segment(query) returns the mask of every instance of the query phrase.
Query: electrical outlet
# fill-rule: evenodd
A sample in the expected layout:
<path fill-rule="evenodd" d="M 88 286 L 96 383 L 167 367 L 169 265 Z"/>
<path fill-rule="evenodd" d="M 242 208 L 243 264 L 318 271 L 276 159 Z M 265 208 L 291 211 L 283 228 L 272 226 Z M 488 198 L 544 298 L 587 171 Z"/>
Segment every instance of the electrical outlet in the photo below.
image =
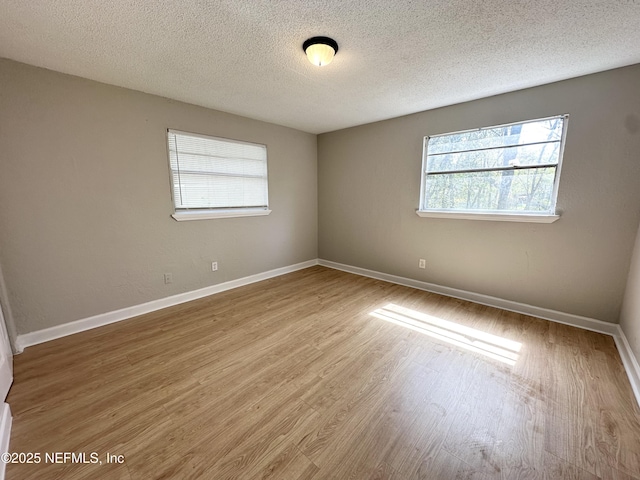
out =
<path fill-rule="evenodd" d="M 172 282 L 172 274 L 170 273 L 165 273 L 164 276 L 164 283 L 167 284 L 171 284 Z"/>
<path fill-rule="evenodd" d="M 218 263 L 219 262 L 215 261 L 211 263 L 211 267 L 212 271 L 217 271 L 218 269 Z"/>
<path fill-rule="evenodd" d="M 419 268 L 421 269 L 425 269 L 426 267 L 426 260 L 424 259 L 419 259 Z"/>

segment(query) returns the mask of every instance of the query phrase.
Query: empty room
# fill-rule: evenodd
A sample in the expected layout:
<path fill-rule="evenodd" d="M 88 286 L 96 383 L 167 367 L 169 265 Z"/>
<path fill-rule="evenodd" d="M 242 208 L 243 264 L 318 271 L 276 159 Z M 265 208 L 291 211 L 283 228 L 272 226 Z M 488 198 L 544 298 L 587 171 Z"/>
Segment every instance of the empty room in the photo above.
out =
<path fill-rule="evenodd" d="M 640 480 L 640 3 L 620 0 L 515 2 L 336 0 L 297 2 L 0 0 L 0 480 L 42 479 L 507 480 L 517 479 Z"/>

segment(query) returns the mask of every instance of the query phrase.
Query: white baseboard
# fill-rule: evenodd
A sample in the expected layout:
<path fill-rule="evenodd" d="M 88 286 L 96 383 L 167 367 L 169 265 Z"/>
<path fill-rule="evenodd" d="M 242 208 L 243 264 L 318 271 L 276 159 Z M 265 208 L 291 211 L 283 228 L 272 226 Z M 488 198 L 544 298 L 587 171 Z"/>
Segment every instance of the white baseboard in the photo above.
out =
<path fill-rule="evenodd" d="M 313 266 L 318 264 L 318 259 L 308 261 L 259 273 L 238 279 L 214 285 L 137 305 L 109 312 L 78 320 L 72 322 L 25 334 L 18 335 L 15 343 L 19 354 L 27 347 L 84 331 L 120 321 L 144 314 L 218 293 L 292 272 Z"/>
<path fill-rule="evenodd" d="M 614 335 L 614 340 L 618 349 L 622 362 L 630 382 L 634 394 L 640 406 L 640 366 L 623 331 L 618 324 L 618 334 Z"/>
<path fill-rule="evenodd" d="M 386 281 L 472 302 L 514 312 L 532 316 L 613 336 L 619 332 L 618 325 L 586 317 L 566 313 L 481 294 L 402 277 L 320 259 L 318 263 L 323 266 L 359 275 Z"/>
<path fill-rule="evenodd" d="M 9 404 L 3 402 L 0 406 L 0 455 L 9 452 L 10 434 L 12 422 L 12 418 Z M 0 462 L 0 480 L 4 480 L 6 464 L 4 462 Z"/>
<path fill-rule="evenodd" d="M 323 266 L 347 272 L 439 294 L 518 313 L 524 314 L 612 336 L 615 342 L 638 404 L 640 406 L 640 368 L 627 340 L 619 325 L 581 316 L 566 313 L 490 296 L 453 288 L 393 275 L 321 259 L 317 263 Z"/>
<path fill-rule="evenodd" d="M 321 259 L 315 259 L 223 283 L 102 314 L 97 315 L 65 324 L 17 336 L 16 345 L 20 352 L 27 347 L 134 317 L 193 300 L 296 271 L 316 265 L 320 265 L 347 272 L 435 293 L 501 309 L 532 316 L 612 336 L 614 339 L 638 403 L 640 406 L 640 368 L 625 336 L 619 325 L 585 317 L 458 289 L 366 269 Z"/>

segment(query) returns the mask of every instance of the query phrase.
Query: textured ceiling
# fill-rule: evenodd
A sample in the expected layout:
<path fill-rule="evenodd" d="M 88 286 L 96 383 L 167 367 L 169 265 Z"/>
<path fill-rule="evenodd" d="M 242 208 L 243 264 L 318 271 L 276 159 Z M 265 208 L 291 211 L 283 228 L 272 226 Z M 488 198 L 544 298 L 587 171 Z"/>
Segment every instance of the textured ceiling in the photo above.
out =
<path fill-rule="evenodd" d="M 414 1 L 358 0 L 253 1 L 225 0 L 0 0 L 0 56 L 58 71 L 313 132 L 320 133 L 640 62 L 640 0 L 476 0 L 432 0 Z M 310 65 L 300 47 L 306 38 L 317 35 L 329 35 L 339 42 L 340 51 L 331 64 L 321 68 Z"/>

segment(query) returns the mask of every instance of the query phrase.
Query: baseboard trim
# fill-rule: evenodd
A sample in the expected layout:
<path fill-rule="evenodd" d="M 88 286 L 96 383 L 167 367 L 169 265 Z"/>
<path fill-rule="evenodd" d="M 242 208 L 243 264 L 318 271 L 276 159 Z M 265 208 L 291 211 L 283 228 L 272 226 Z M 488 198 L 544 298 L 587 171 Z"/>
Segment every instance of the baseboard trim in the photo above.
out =
<path fill-rule="evenodd" d="M 18 353 L 22 352 L 24 348 L 102 326 L 117 322 L 165 308 L 208 296 L 303 269 L 319 264 L 318 259 L 307 261 L 275 269 L 226 282 L 140 304 L 74 321 L 64 324 L 25 334 L 18 335 L 16 342 Z"/>
<path fill-rule="evenodd" d="M 422 290 L 485 305 L 531 316 L 614 336 L 618 333 L 618 325 L 586 317 L 566 313 L 490 296 L 407 278 L 379 272 L 325 260 L 319 259 L 319 265 L 363 276 L 411 287 Z"/>
<path fill-rule="evenodd" d="M 618 349 L 622 362 L 630 382 L 633 392 L 638 403 L 640 406 L 640 366 L 621 327 L 618 324 L 618 334 L 614 336 L 614 340 Z"/>
<path fill-rule="evenodd" d="M 101 314 L 53 327 L 17 336 L 16 345 L 19 354 L 27 347 L 120 321 L 257 282 L 318 265 L 358 275 L 385 281 L 476 303 L 531 316 L 612 336 L 615 342 L 636 399 L 640 406 L 640 367 L 622 330 L 619 325 L 585 317 L 458 289 L 430 283 L 321 259 L 315 259 L 268 271 L 196 290 Z M 6 403 L 0 425 L 0 449 L 4 444 L 5 434 L 8 449 L 8 434 L 2 429 L 11 427 L 11 417 L 9 407 Z M 3 479 L 3 471 L 0 478 Z"/>
<path fill-rule="evenodd" d="M 12 423 L 12 418 L 9 404 L 3 402 L 0 407 L 1 411 L 0 416 L 0 455 L 9 452 L 10 434 Z M 6 464 L 5 462 L 0 462 L 0 480 L 4 480 Z"/>
<path fill-rule="evenodd" d="M 528 315 L 563 324 L 612 336 L 615 342 L 638 405 L 640 406 L 640 368 L 623 331 L 618 324 L 614 324 L 591 318 L 566 313 L 490 296 L 453 288 L 389 274 L 326 260 L 319 259 L 318 264 L 326 267 L 422 290 L 522 314 Z"/>

